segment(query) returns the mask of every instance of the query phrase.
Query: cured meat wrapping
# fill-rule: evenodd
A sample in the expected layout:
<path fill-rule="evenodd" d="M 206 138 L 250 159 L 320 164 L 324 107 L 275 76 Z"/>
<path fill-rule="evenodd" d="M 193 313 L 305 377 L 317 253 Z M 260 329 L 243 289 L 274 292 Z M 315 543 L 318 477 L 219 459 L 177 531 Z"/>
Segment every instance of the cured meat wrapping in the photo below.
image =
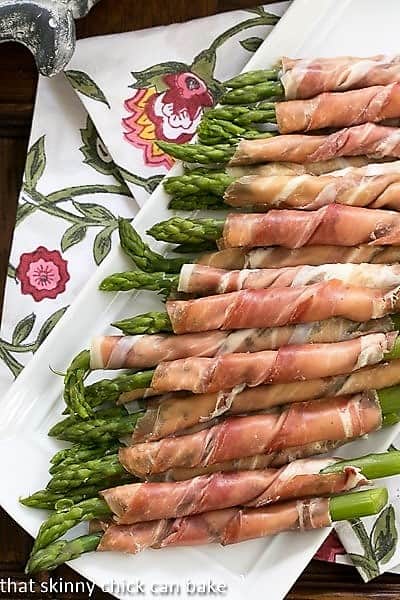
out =
<path fill-rule="evenodd" d="M 161 393 L 182 390 L 188 390 L 198 394 L 232 389 L 245 385 L 252 387 L 265 383 L 274 383 L 313 379 L 349 373 L 365 366 L 378 363 L 392 347 L 398 332 L 387 334 L 371 334 L 347 341 L 327 344 L 310 344 L 285 346 L 275 351 L 266 351 L 251 353 L 232 353 L 213 358 L 191 357 L 174 361 L 160 363 L 155 370 L 151 385 L 153 390 Z"/>
<path fill-rule="evenodd" d="M 258 509 L 242 508 L 233 508 L 207 512 L 199 515 L 168 520 L 151 521 L 147 523 L 139 523 L 135 525 L 112 525 L 107 527 L 98 547 L 97 551 L 115 551 L 135 554 L 148 548 L 160 548 L 170 546 L 176 546 L 199 545 L 217 542 L 223 545 L 228 545 L 251 539 L 273 535 L 285 531 L 314 529 L 329 526 L 331 522 L 329 511 L 329 499 L 315 498 L 310 500 L 298 500 Z"/>
<path fill-rule="evenodd" d="M 133 524 L 139 522 L 181 517 L 240 505 L 258 508 L 275 502 L 298 498 L 330 495 L 353 489 L 368 482 L 366 478 L 354 467 L 346 467 L 342 472 L 325 474 L 320 471 L 339 460 L 330 458 L 311 458 L 295 461 L 278 469 L 269 468 L 262 470 L 217 473 L 201 476 L 179 483 L 135 483 L 111 488 L 100 493 L 114 514 L 114 520 L 119 524 Z"/>
<path fill-rule="evenodd" d="M 291 324 L 323 320 L 332 317 L 341 317 L 360 322 L 381 317 L 398 311 L 400 301 L 398 288 L 388 291 L 379 290 L 349 285 L 336 280 L 311 285 L 288 288 L 274 288 L 263 290 L 247 290 L 189 300 L 169 300 L 166 305 L 173 329 L 177 334 L 218 329 L 228 330 L 248 328 L 276 327 Z"/>
<path fill-rule="evenodd" d="M 389 56 L 381 54 L 371 57 L 357 57 L 347 56 L 331 58 L 301 59 L 293 59 L 286 57 L 281 58 L 282 71 L 281 80 L 284 87 L 286 99 L 301 98 L 310 98 L 325 91 L 343 91 L 351 89 L 365 88 L 377 85 L 385 85 L 400 81 L 400 56 Z"/>
<path fill-rule="evenodd" d="M 324 161 L 338 157 L 364 155 L 374 158 L 400 158 L 400 132 L 398 128 L 367 123 L 353 127 L 349 127 L 324 135 L 290 134 L 252 140 L 241 140 L 238 145 L 234 154 L 230 161 L 230 165 L 241 165 L 280 161 L 288 161 L 298 163 Z"/>
<path fill-rule="evenodd" d="M 372 123 L 400 117 L 400 83 L 393 83 L 385 86 L 372 86 L 361 89 L 338 93 L 322 93 L 308 100 L 290 100 L 286 102 L 279 102 L 275 105 L 276 119 L 279 131 L 283 134 L 304 131 L 317 130 L 327 128 L 338 128 L 366 123 Z"/>
<path fill-rule="evenodd" d="M 283 345 L 321 342 L 322 343 L 341 341 L 358 337 L 367 333 L 388 332 L 395 328 L 389 316 L 362 323 L 336 318 L 303 325 L 289 325 L 285 327 L 261 329 L 248 329 L 232 332 L 215 331 L 193 334 L 173 335 L 161 334 L 130 336 L 100 336 L 93 339 L 90 350 L 91 369 L 151 368 L 163 361 L 174 360 L 191 356 L 214 356 L 234 352 L 253 352 L 276 349 Z"/>
<path fill-rule="evenodd" d="M 235 207 L 262 207 L 266 209 L 273 208 L 291 208 L 307 210 L 313 210 L 332 203 L 371 208 L 384 208 L 396 210 L 400 210 L 400 172 L 391 172 L 374 175 L 364 175 L 356 170 L 351 170 L 343 176 L 323 175 L 316 177 L 312 175 L 259 177 L 254 175 L 240 178 L 231 184 L 227 189 L 224 195 L 225 204 Z"/>
<path fill-rule="evenodd" d="M 242 417 L 231 417 L 212 427 L 196 433 L 163 439 L 155 442 L 148 442 L 120 449 L 119 454 L 120 462 L 128 472 L 143 478 L 178 467 L 190 468 L 202 467 L 235 459 L 269 453 L 321 441 L 345 441 L 365 434 L 380 428 L 382 419 L 380 406 L 375 393 L 366 392 L 352 397 L 340 397 L 295 404 L 269 413 Z"/>
<path fill-rule="evenodd" d="M 400 214 L 394 211 L 380 210 L 374 210 L 337 204 L 330 204 L 311 212 L 295 210 L 272 210 L 266 213 L 230 213 L 225 220 L 220 246 L 225 248 L 234 247 L 244 247 L 281 246 L 294 249 L 306 246 L 333 245 L 342 246 L 355 246 L 368 243 L 372 245 L 400 245 Z"/>
<path fill-rule="evenodd" d="M 194 396 L 189 394 L 184 396 L 177 394 L 148 403 L 147 411 L 138 419 L 132 438 L 133 443 L 160 439 L 199 425 L 212 425 L 216 418 L 222 415 L 236 415 L 268 410 L 277 406 L 310 400 L 315 400 L 323 397 L 356 394 L 369 389 L 381 389 L 400 384 L 400 360 L 394 360 L 389 362 L 370 367 L 366 367 L 347 375 L 281 384 L 263 385 L 238 391 L 203 394 Z"/>

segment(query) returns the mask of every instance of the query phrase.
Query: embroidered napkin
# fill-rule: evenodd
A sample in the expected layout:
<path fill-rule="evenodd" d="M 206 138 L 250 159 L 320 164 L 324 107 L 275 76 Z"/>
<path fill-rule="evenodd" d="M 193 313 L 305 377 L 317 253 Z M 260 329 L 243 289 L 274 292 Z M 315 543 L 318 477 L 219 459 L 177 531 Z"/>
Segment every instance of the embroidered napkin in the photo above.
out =
<path fill-rule="evenodd" d="M 239 72 L 290 3 L 284 2 L 249 10 L 237 11 L 185 23 L 135 32 L 78 41 L 76 52 L 65 73 L 51 80 L 40 78 L 30 141 L 9 268 L 0 338 L 0 391 L 5 391 L 64 313 L 96 266 L 104 260 L 114 243 L 118 216 L 133 217 L 171 166 L 171 159 L 159 151 L 153 140 L 161 138 L 177 142 L 188 142 L 194 134 L 204 108 L 215 103 L 221 90 L 220 82 Z M 340 526 L 338 532 L 342 543 L 351 554 L 347 555 L 336 537 L 332 534 L 319 553 L 319 558 L 349 563 L 350 557 L 366 581 L 400 563 L 400 546 L 397 542 L 397 531 L 400 523 L 399 478 L 389 480 L 390 504 L 379 516 Z"/>

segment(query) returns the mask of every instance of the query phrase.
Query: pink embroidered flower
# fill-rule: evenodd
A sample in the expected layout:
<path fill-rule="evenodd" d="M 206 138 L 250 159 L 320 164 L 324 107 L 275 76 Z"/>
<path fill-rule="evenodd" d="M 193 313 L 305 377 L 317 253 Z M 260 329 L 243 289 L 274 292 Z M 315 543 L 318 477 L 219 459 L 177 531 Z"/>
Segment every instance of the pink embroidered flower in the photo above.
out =
<path fill-rule="evenodd" d="M 336 556 L 347 554 L 337 535 L 333 530 L 314 556 L 315 559 L 320 560 L 331 562 L 336 562 Z"/>
<path fill-rule="evenodd" d="M 155 86 L 137 90 L 134 96 L 125 102 L 125 107 L 132 115 L 123 119 L 123 124 L 125 129 L 124 138 L 135 146 L 143 149 L 146 164 L 163 165 L 170 168 L 173 161 L 160 150 L 153 141 L 159 139 L 180 143 L 189 142 L 195 133 L 201 118 L 203 108 L 212 106 L 213 98 L 204 81 L 192 72 L 186 71 L 184 72 L 167 74 L 163 76 L 163 83 L 168 88 L 164 91 L 158 92 Z"/>
<path fill-rule="evenodd" d="M 55 299 L 61 293 L 65 291 L 66 283 L 70 277 L 67 268 L 67 261 L 65 261 L 57 250 L 51 251 L 41 246 L 34 251 L 29 253 L 23 253 L 20 257 L 20 261 L 17 270 L 17 276 L 21 283 L 21 294 L 31 294 L 35 301 L 40 301 L 45 298 Z"/>

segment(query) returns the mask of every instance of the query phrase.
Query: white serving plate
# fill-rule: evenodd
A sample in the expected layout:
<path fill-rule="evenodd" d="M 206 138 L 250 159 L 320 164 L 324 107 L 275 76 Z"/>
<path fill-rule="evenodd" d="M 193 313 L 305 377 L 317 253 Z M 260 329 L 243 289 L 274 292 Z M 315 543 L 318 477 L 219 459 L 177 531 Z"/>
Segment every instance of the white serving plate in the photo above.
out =
<path fill-rule="evenodd" d="M 48 460 L 61 445 L 46 435 L 50 426 L 59 419 L 64 406 L 61 398 L 62 379 L 49 369 L 64 370 L 72 357 L 83 348 L 88 347 L 92 335 L 110 331 L 110 321 L 134 314 L 161 309 L 161 304 L 155 295 L 147 292 L 110 294 L 100 293 L 97 289 L 101 280 L 110 273 L 132 267 L 117 246 L 92 276 L 81 293 L 0 403 L 0 466 L 2 477 L 0 504 L 30 534 L 35 535 L 46 513 L 24 507 L 18 503 L 18 497 L 27 495 L 45 486 L 48 479 Z M 132 597 L 128 585 L 139 580 L 145 585 L 147 598 L 158 596 L 152 586 L 159 584 L 181 585 L 180 598 L 190 598 L 185 586 L 188 580 L 204 584 L 211 580 L 215 584 L 225 584 L 228 591 L 220 595 L 233 600 L 248 597 L 282 600 L 330 530 L 301 533 L 282 534 L 274 538 L 252 541 L 225 548 L 214 545 L 199 548 L 151 550 L 133 557 L 110 553 L 88 554 L 71 563 L 72 567 L 102 588 L 121 598 Z M 398 24 L 400 20 L 400 6 L 397 0 L 385 0 L 384 6 L 375 0 L 295 0 L 283 18 L 247 65 L 246 70 L 265 68 L 275 63 L 282 54 L 294 57 L 331 56 L 347 54 L 370 55 L 381 52 L 399 53 Z M 171 217 L 163 189 L 159 186 L 135 220 L 135 226 L 142 235 L 153 223 Z M 398 426 L 377 433 L 346 447 L 341 454 L 349 457 L 370 452 L 384 451 L 400 431 Z M 156 249 L 165 250 L 168 246 L 149 240 Z M 180 166 L 175 166 L 173 174 L 180 173 Z"/>

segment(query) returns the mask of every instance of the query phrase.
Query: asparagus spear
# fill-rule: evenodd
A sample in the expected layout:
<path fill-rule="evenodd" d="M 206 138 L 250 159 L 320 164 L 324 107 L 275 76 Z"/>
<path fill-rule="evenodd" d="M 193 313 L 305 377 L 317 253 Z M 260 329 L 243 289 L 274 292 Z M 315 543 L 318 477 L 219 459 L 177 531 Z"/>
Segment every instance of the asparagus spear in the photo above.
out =
<path fill-rule="evenodd" d="M 74 559 L 85 553 L 96 550 L 102 536 L 102 532 L 97 532 L 92 534 L 82 536 L 70 541 L 62 540 L 56 542 L 37 552 L 30 560 L 26 568 L 26 572 L 30 573 L 47 570 L 53 570 L 58 566 L 66 562 Z"/>
<path fill-rule="evenodd" d="M 97 406 L 105 401 L 112 402 L 117 400 L 120 394 L 126 391 L 130 391 L 136 389 L 140 389 L 147 388 L 150 382 L 149 376 L 147 371 L 145 371 L 132 374 L 125 374 L 113 379 L 107 379 L 101 380 L 85 388 L 85 396 L 92 406 Z M 128 415 L 133 419 L 135 415 Z M 118 416 L 125 417 L 122 414 Z"/>
<path fill-rule="evenodd" d="M 156 143 L 162 151 L 182 161 L 191 163 L 210 164 L 216 164 L 228 162 L 235 152 L 235 145 L 228 145 L 228 144 L 212 146 L 197 144 L 180 144 L 161 141 L 157 141 Z"/>
<path fill-rule="evenodd" d="M 205 117 L 200 124 L 198 128 L 198 138 L 200 143 L 205 145 L 230 144 L 236 143 L 241 139 L 257 139 L 268 138 L 277 135 L 277 132 L 265 131 L 261 131 L 255 128 L 243 127 L 229 121 L 225 121 L 216 119 L 210 119 Z"/>
<path fill-rule="evenodd" d="M 161 255 L 151 250 L 149 246 L 144 242 L 132 226 L 129 220 L 120 218 L 119 221 L 119 234 L 121 247 L 127 256 L 132 259 L 137 266 L 144 271 L 163 271 L 167 273 L 177 273 L 184 262 L 181 258 L 172 258 L 166 259 Z"/>
<path fill-rule="evenodd" d="M 359 469 L 362 474 L 368 479 L 370 480 L 387 477 L 399 474 L 400 470 L 400 451 L 396 450 L 382 453 L 373 454 L 369 454 L 365 456 L 341 461 L 333 464 L 327 467 L 320 472 L 324 474 L 328 473 L 341 472 L 346 466 L 352 466 Z"/>
<path fill-rule="evenodd" d="M 49 435 L 62 440 L 71 441 L 78 441 L 84 439 L 93 443 L 103 443 L 106 441 L 112 441 L 132 432 L 141 413 L 128 414 L 124 408 L 120 408 L 120 415 L 100 418 L 94 418 L 84 421 L 78 421 L 72 424 L 65 420 L 58 423 L 49 431 Z M 127 384 L 117 381 L 109 395 L 110 401 L 116 400 Z M 64 470 L 57 469 L 56 474 L 63 473 Z M 110 388 L 105 385 L 103 393 Z M 134 389 L 135 382 L 133 382 L 130 389 Z M 117 395 L 114 390 L 118 391 Z"/>
<path fill-rule="evenodd" d="M 55 542 L 40 550 L 30 559 L 27 571 L 31 573 L 43 570 L 51 570 L 63 563 L 76 558 L 86 552 L 94 551 L 97 547 L 101 539 L 102 533 L 98 533 L 79 537 L 71 541 L 62 540 Z M 345 520 L 358 518 L 379 513 L 384 507 L 388 499 L 387 489 L 383 488 L 369 490 L 356 492 L 334 496 L 329 499 L 329 510 L 332 521 Z"/>
<path fill-rule="evenodd" d="M 50 461 L 52 464 L 48 472 L 52 474 L 59 470 L 63 469 L 68 465 L 81 463 L 96 458 L 117 452 L 118 444 L 115 443 L 113 444 L 92 446 L 88 446 L 80 444 L 76 444 L 71 448 L 58 452 Z"/>
<path fill-rule="evenodd" d="M 90 353 L 86 350 L 82 350 L 73 360 L 67 370 L 64 380 L 64 399 L 68 412 L 78 415 L 80 418 L 85 419 L 89 418 L 92 414 L 92 410 L 90 406 L 86 401 L 84 395 L 84 380 L 90 369 Z"/>
<path fill-rule="evenodd" d="M 256 70 L 243 73 L 236 76 L 224 82 L 224 87 L 235 89 L 266 82 L 267 81 L 279 81 L 279 70 L 277 67 L 276 69 L 262 70 Z"/>
<path fill-rule="evenodd" d="M 165 178 L 163 182 L 163 186 L 166 192 L 175 196 L 187 196 L 207 193 L 216 196 L 222 196 L 227 188 L 236 178 L 221 172 L 203 174 L 188 174 Z"/>
<path fill-rule="evenodd" d="M 244 127 L 255 124 L 275 123 L 276 121 L 275 104 L 270 102 L 261 102 L 254 107 L 240 106 L 223 106 L 209 110 L 203 118 L 203 120 L 208 119 L 214 119 L 220 121 L 226 121 Z"/>
<path fill-rule="evenodd" d="M 172 326 L 168 314 L 163 312 L 150 312 L 140 315 L 139 315 L 112 323 L 113 326 L 119 329 L 124 333 L 130 335 L 152 334 L 161 332 L 165 332 L 169 333 L 172 332 Z"/>
<path fill-rule="evenodd" d="M 179 281 L 179 275 L 170 275 L 164 272 L 158 273 L 145 273 L 141 271 L 135 271 L 131 272 L 115 273 L 103 280 L 98 288 L 103 291 L 125 291 L 135 289 L 143 289 L 152 291 L 156 291 L 166 296 L 168 296 L 172 291 L 177 289 Z"/>
<path fill-rule="evenodd" d="M 27 507 L 52 510 L 61 503 L 64 504 L 67 502 L 71 505 L 86 499 L 96 497 L 100 490 L 130 482 L 134 480 L 133 476 L 125 472 L 121 477 L 115 477 L 107 478 L 95 485 L 81 486 L 70 490 L 66 492 L 61 491 L 57 492 L 48 489 L 40 490 L 25 498 L 20 499 L 21 504 Z"/>
<path fill-rule="evenodd" d="M 120 463 L 118 457 L 118 453 L 107 457 L 92 460 L 82 465 L 70 465 L 60 472 L 56 472 L 47 485 L 47 489 L 57 491 L 64 491 L 84 485 L 92 485 L 103 482 L 105 478 L 115 477 L 119 477 L 125 474 L 126 472 Z"/>
<path fill-rule="evenodd" d="M 157 240 L 167 241 L 179 244 L 192 243 L 198 244 L 207 241 L 217 241 L 222 235 L 224 224 L 224 219 L 186 219 L 179 217 L 173 217 L 173 218 L 156 224 L 149 229 L 147 233 Z"/>
<path fill-rule="evenodd" d="M 175 210 L 193 211 L 196 210 L 220 210 L 226 208 L 226 207 L 221 197 L 203 194 L 192 196 L 178 196 L 171 199 L 168 205 L 168 209 Z M 189 249 L 185 251 L 194 252 L 199 252 L 198 247 L 189 247 Z M 177 248 L 174 252 L 183 252 L 182 248 Z"/>
<path fill-rule="evenodd" d="M 265 81 L 257 83 L 244 85 L 231 90 L 225 93 L 220 100 L 221 104 L 252 104 L 264 100 L 273 98 L 276 99 L 284 99 L 284 89 L 282 85 L 279 81 Z"/>
<path fill-rule="evenodd" d="M 59 538 L 72 528 L 81 522 L 88 521 L 97 518 L 101 519 L 112 515 L 112 513 L 105 501 L 99 498 L 95 497 L 79 503 L 66 510 L 59 510 L 50 515 L 48 519 L 42 523 L 32 549 L 31 556 L 33 556 L 36 552 Z"/>

